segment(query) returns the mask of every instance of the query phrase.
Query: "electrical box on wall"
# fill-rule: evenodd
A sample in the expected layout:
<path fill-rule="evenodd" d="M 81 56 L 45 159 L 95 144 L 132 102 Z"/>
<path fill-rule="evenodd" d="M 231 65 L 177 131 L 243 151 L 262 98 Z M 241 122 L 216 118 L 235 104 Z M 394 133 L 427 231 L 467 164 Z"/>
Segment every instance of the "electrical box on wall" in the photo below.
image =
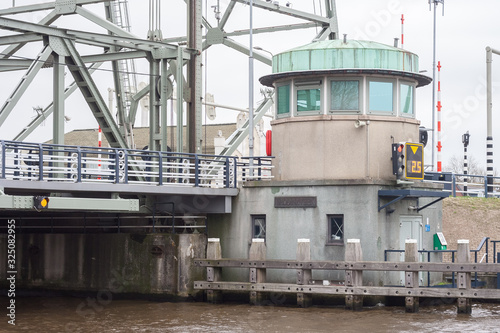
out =
<path fill-rule="evenodd" d="M 436 232 L 438 233 L 434 234 L 434 250 L 446 250 L 447 248 L 447 243 L 444 236 L 442 232 Z"/>

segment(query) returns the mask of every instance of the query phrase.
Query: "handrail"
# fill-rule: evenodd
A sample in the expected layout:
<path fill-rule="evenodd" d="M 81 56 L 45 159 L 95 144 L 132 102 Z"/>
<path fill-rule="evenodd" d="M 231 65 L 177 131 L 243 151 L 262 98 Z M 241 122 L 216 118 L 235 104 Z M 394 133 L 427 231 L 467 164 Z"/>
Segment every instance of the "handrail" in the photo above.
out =
<path fill-rule="evenodd" d="M 488 197 L 500 197 L 500 192 L 492 191 L 493 186 L 488 185 L 488 179 L 492 179 L 492 181 L 497 183 L 500 188 L 500 177 L 491 177 L 480 175 L 463 174 L 448 172 L 428 172 L 430 171 L 424 173 L 424 182 L 443 184 L 444 188 L 442 191 L 449 192 L 452 197 L 461 196 Z"/>
<path fill-rule="evenodd" d="M 0 178 L 5 179 L 27 181 L 53 181 L 79 183 L 97 182 L 102 183 L 118 183 L 127 184 L 136 183 L 154 185 L 174 184 L 198 187 L 215 187 L 236 188 L 237 158 L 232 156 L 222 156 L 159 151 L 149 151 L 128 149 L 30 143 L 0 140 Z M 205 172 L 208 164 L 221 170 L 221 174 L 209 174 Z M 229 165 L 234 166 L 233 169 L 226 167 Z"/>

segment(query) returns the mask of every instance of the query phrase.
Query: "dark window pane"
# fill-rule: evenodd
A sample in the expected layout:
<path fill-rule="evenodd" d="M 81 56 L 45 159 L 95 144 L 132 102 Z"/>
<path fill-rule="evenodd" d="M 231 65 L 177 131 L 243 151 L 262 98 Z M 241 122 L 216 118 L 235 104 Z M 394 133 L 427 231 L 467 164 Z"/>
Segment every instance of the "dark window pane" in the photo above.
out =
<path fill-rule="evenodd" d="M 344 216 L 342 215 L 328 215 L 328 243 L 339 243 L 343 244 L 344 236 Z"/>
<path fill-rule="evenodd" d="M 266 219 L 265 215 L 254 215 L 256 216 L 252 216 L 252 221 L 253 233 L 252 238 L 260 238 L 265 239 L 266 237 Z"/>
<path fill-rule="evenodd" d="M 320 89 L 307 89 L 303 90 L 297 90 L 297 112 L 306 111 L 315 111 L 320 110 L 321 102 L 321 96 Z"/>
<path fill-rule="evenodd" d="M 331 110 L 359 110 L 359 81 L 331 81 Z"/>
<path fill-rule="evenodd" d="M 277 110 L 277 114 L 285 114 L 289 113 L 290 99 L 290 87 L 289 85 L 286 85 L 278 87 Z"/>

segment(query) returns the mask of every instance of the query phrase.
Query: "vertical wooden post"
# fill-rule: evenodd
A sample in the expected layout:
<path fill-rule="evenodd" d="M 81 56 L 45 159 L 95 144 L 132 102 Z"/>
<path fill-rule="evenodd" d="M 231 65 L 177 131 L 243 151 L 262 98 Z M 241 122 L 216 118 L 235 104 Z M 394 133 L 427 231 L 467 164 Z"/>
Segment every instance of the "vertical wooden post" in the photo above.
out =
<path fill-rule="evenodd" d="M 207 251 L 207 259 L 216 260 L 222 258 L 221 247 L 219 238 L 208 238 Z M 221 267 L 207 267 L 207 282 L 215 282 L 220 281 L 221 277 Z M 222 300 L 222 292 L 218 290 L 207 290 L 207 301 L 211 303 L 220 303 Z"/>
<path fill-rule="evenodd" d="M 418 262 L 418 247 L 417 240 L 411 239 L 407 239 L 405 242 L 405 262 Z M 419 288 L 419 280 L 418 271 L 405 271 L 405 288 Z M 419 298 L 417 297 L 409 296 L 405 298 L 405 309 L 407 313 L 415 313 L 419 311 Z"/>
<path fill-rule="evenodd" d="M 457 263 L 470 263 L 470 257 L 469 240 L 458 240 L 457 249 Z M 471 289 L 471 272 L 463 273 L 465 272 L 459 272 L 457 282 L 458 289 Z M 457 299 L 458 307 L 458 313 L 471 314 L 472 309 L 471 304 L 471 299 L 461 297 Z"/>
<path fill-rule="evenodd" d="M 348 239 L 345 254 L 345 261 L 350 262 L 362 261 L 362 251 L 360 241 L 359 239 Z M 362 271 L 354 270 L 345 270 L 345 285 L 348 287 L 355 287 L 362 286 L 363 283 L 362 278 Z M 345 301 L 346 305 L 346 309 L 351 310 L 357 311 L 362 310 L 363 304 L 363 295 L 356 295 L 347 295 Z"/>
<path fill-rule="evenodd" d="M 298 261 L 310 261 L 310 239 L 298 239 L 297 249 L 296 256 Z M 312 278 L 312 274 L 311 269 L 297 269 L 297 285 L 305 285 L 309 284 Z M 312 294 L 308 293 L 297 293 L 297 303 L 299 307 L 308 307 L 312 305 Z"/>
<path fill-rule="evenodd" d="M 266 260 L 266 246 L 264 240 L 260 238 L 256 238 L 251 240 L 252 242 L 249 253 L 249 260 Z M 266 279 L 266 268 L 250 268 L 250 276 L 249 278 L 251 283 L 264 283 Z M 255 291 L 250 291 L 250 304 L 255 305 L 259 305 L 264 299 L 264 293 Z"/>

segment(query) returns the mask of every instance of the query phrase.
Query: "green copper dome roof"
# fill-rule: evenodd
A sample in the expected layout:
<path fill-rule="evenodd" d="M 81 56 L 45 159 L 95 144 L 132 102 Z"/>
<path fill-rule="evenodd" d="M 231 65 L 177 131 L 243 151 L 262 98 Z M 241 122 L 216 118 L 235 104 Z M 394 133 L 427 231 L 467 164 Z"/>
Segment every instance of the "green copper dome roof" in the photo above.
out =
<path fill-rule="evenodd" d="M 294 71 L 317 70 L 348 69 L 385 69 L 403 71 L 415 73 L 419 73 L 418 60 L 418 56 L 405 50 L 374 42 L 349 40 L 345 43 L 341 40 L 328 40 L 324 41 L 318 41 L 283 52 L 273 57 L 273 73 L 278 73 Z"/>
<path fill-rule="evenodd" d="M 402 76 L 418 80 L 418 86 L 423 86 L 432 82 L 429 77 L 419 74 L 418 56 L 408 51 L 376 42 L 368 41 L 349 40 L 345 42 L 341 40 L 327 40 L 325 41 L 318 41 L 283 52 L 273 56 L 273 63 L 272 74 L 262 77 L 259 82 L 270 87 L 275 80 L 291 76 L 301 75 L 334 74 L 359 74 L 363 73 L 370 74 L 381 74 Z"/>

